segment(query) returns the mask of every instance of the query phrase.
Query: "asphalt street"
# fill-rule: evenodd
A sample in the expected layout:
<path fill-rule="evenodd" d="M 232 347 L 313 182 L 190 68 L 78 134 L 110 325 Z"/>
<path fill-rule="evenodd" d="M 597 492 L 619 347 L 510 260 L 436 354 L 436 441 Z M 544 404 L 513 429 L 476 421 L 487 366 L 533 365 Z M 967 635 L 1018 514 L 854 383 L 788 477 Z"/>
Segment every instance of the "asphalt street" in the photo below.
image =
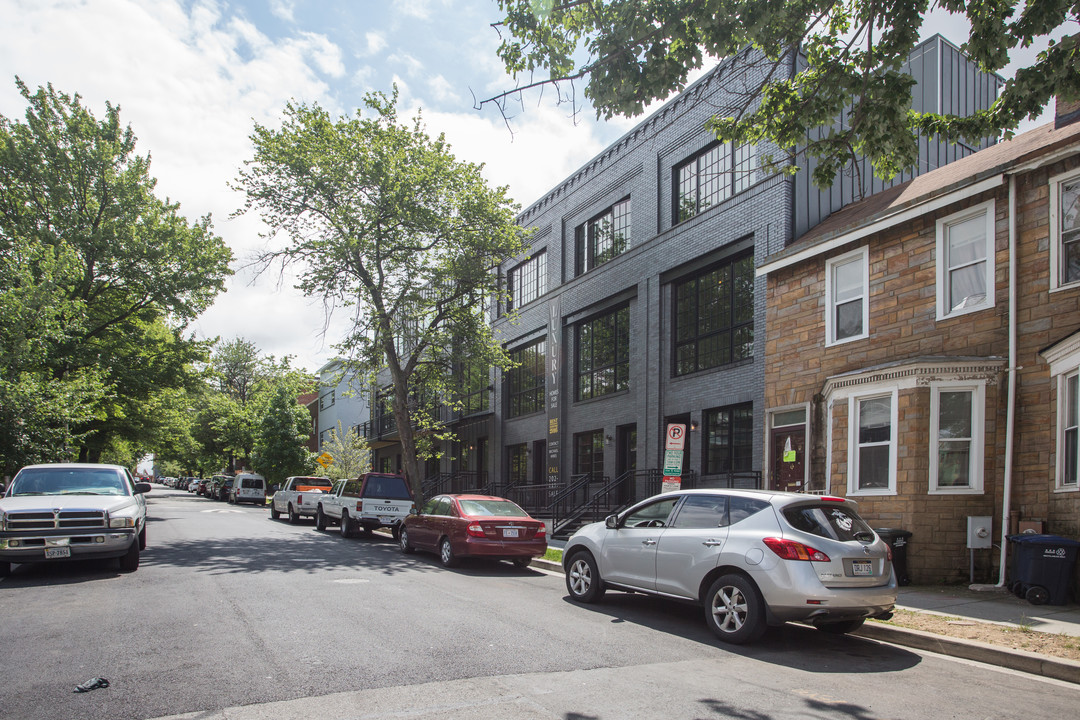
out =
<path fill-rule="evenodd" d="M 335 533 L 270 519 L 265 508 L 232 506 L 156 487 L 149 497 L 148 545 L 137 573 L 121 575 L 114 562 L 21 566 L 0 583 L 0 719 L 122 720 L 182 716 L 193 718 L 594 718 L 972 718 L 1073 717 L 1080 702 L 1080 687 L 852 637 L 835 637 L 796 625 L 772 631 L 752 648 L 720 646 L 705 627 L 699 608 L 611 592 L 602 604 L 583 608 L 568 601 L 561 576 L 499 563 L 468 562 L 455 571 L 441 568 L 432 555 L 403 556 L 389 537 L 343 539 Z M 110 687 L 75 695 L 73 686 L 97 676 L 109 679 Z"/>

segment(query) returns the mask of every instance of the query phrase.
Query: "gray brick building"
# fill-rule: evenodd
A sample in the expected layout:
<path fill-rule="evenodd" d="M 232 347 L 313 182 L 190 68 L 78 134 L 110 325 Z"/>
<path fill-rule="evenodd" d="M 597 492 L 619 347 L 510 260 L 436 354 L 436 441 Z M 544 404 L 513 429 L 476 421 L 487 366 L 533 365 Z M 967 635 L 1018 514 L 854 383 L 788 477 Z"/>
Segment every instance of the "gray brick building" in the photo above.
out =
<path fill-rule="evenodd" d="M 684 481 L 696 484 L 769 484 L 764 406 L 765 278 L 754 278 L 754 267 L 850 201 L 910 178 L 910 173 L 888 184 L 873 179 L 869 171 L 848 174 L 825 192 L 813 187 L 806 167 L 793 177 L 764 174 L 756 159 L 777 149 L 721 144 L 703 128 L 707 119 L 755 83 L 756 65 L 734 61 L 724 62 L 678 95 L 520 214 L 520 224 L 533 229 L 531 252 L 501 268 L 512 301 L 493 312 L 493 328 L 519 366 L 504 373 L 493 373 L 489 410 L 456 420 L 459 442 L 431 472 L 469 475 L 449 488 L 527 486 L 565 487 L 574 478 L 591 476 L 594 485 L 650 471 L 657 476 L 664 462 L 664 437 L 669 422 L 688 426 L 682 470 Z M 973 110 L 991 104 L 1002 81 L 967 64 L 954 46 L 935 36 L 912 53 L 916 108 Z M 924 139 L 917 175 L 980 148 L 951 145 Z M 624 500 L 647 489 L 630 480 L 617 491 Z"/>

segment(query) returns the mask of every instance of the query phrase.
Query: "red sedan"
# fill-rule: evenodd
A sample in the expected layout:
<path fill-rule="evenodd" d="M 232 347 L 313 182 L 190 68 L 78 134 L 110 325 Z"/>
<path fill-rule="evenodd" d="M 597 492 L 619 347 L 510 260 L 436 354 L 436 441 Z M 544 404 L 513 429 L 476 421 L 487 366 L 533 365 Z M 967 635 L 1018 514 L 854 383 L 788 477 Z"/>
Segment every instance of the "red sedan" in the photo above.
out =
<path fill-rule="evenodd" d="M 436 552 L 445 567 L 454 567 L 463 556 L 510 560 L 518 567 L 523 568 L 529 565 L 532 559 L 544 555 L 547 548 L 545 525 L 531 516 L 514 503 L 504 498 L 481 495 L 439 495 L 428 500 L 418 514 L 411 515 L 403 521 L 399 539 L 401 550 L 406 553 L 422 550 Z"/>

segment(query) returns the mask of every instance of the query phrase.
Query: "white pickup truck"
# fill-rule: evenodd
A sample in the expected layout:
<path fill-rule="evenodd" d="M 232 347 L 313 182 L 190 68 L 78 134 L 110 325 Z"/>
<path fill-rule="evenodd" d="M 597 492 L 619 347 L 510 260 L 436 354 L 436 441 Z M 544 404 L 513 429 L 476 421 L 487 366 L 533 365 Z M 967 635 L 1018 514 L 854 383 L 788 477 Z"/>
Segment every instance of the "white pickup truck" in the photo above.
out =
<path fill-rule="evenodd" d="M 289 523 L 296 524 L 302 516 L 315 516 L 319 497 L 330 490 L 332 486 L 331 480 L 327 477 L 305 476 L 295 476 L 287 478 L 285 485 L 273 495 L 271 506 L 271 518 L 276 520 L 283 514 L 288 514 Z"/>
<path fill-rule="evenodd" d="M 338 524 L 344 537 L 350 537 L 359 528 L 366 538 L 378 527 L 390 527 L 395 538 L 397 538 L 402 520 L 414 511 L 413 495 L 407 481 L 403 476 L 379 473 L 367 473 L 355 479 L 338 481 L 328 493 L 320 495 L 316 500 L 315 518 L 317 530 L 325 530 L 328 524 Z"/>

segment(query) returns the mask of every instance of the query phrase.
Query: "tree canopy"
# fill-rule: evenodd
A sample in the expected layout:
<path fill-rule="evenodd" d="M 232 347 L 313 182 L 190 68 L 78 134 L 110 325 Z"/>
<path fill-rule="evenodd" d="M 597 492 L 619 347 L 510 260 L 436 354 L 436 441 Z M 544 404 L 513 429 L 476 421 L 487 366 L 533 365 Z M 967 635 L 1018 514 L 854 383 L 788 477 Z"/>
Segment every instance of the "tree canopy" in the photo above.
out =
<path fill-rule="evenodd" d="M 507 197 L 505 188 L 490 188 L 477 165 L 456 160 L 444 137 L 428 137 L 419 116 L 409 125 L 398 121 L 396 89 L 391 98 L 381 93 L 367 94 L 361 114 L 334 119 L 318 105 L 288 103 L 280 129 L 256 124 L 253 134 L 254 157 L 240 170 L 236 186 L 247 194 L 243 212 L 258 210 L 272 231 L 287 238 L 283 248 L 269 250 L 262 258 L 265 267 L 277 262 L 299 268 L 299 288 L 309 295 L 322 298 L 327 306 L 348 309 L 352 327 L 337 346 L 353 369 L 374 379 L 376 371 L 385 369 L 407 475 L 418 485 L 417 442 L 439 427 L 436 405 L 454 398 L 453 370 L 465 356 L 488 367 L 506 358 L 492 337 L 487 312 L 498 291 L 497 266 L 524 251 L 522 230 L 514 222 L 518 206 Z"/>
<path fill-rule="evenodd" d="M 1066 25 L 1075 28 L 1079 6 L 1059 0 L 1034 0 L 1021 4 L 1007 0 L 967 3 L 956 0 L 936 0 L 937 7 L 967 19 L 972 31 L 961 49 L 986 72 L 1000 71 L 1019 48 L 1047 45 L 1033 63 L 1016 71 L 992 106 L 969 117 L 910 111 L 913 79 L 901 69 L 919 40 L 928 0 L 812 0 L 800 3 L 783 0 L 566 0 L 498 0 L 506 18 L 496 26 L 504 36 L 498 54 L 515 79 L 525 75 L 526 87 L 548 84 L 571 86 L 583 80 L 585 94 L 600 116 L 640 114 L 648 104 L 683 89 L 689 75 L 710 57 L 742 59 L 758 63 L 762 83 L 731 106 L 718 108 L 709 126 L 721 140 L 748 142 L 771 141 L 787 153 L 804 152 L 819 160 L 814 181 L 825 187 L 854 156 L 868 157 L 880 177 L 887 179 L 917 162 L 916 133 L 939 134 L 952 141 L 1010 134 L 1024 119 L 1036 117 L 1055 95 L 1069 101 L 1080 100 L 1080 34 L 1063 37 Z M 520 87 L 484 102 L 505 103 Z M 810 141 L 808 130 L 826 126 L 829 131 Z M 844 126 L 835 121 L 850 107 Z"/>
<path fill-rule="evenodd" d="M 28 105 L 23 122 L 0 115 L 0 314 L 0 345 L 4 350 L 3 382 L 0 386 L 0 421 L 23 429 L 4 438 L 0 451 L 8 466 L 30 460 L 57 460 L 76 454 L 94 460 L 115 436 L 139 443 L 148 441 L 142 410 L 156 393 L 194 383 L 193 363 L 205 359 L 209 345 L 183 335 L 185 325 L 210 305 L 230 272 L 231 251 L 213 232 L 209 215 L 192 223 L 180 214 L 178 203 L 156 197 L 149 156 L 138 155 L 134 130 L 121 124 L 119 107 L 108 103 L 100 120 L 80 101 L 49 86 L 32 91 L 16 78 L 17 87 Z"/>

